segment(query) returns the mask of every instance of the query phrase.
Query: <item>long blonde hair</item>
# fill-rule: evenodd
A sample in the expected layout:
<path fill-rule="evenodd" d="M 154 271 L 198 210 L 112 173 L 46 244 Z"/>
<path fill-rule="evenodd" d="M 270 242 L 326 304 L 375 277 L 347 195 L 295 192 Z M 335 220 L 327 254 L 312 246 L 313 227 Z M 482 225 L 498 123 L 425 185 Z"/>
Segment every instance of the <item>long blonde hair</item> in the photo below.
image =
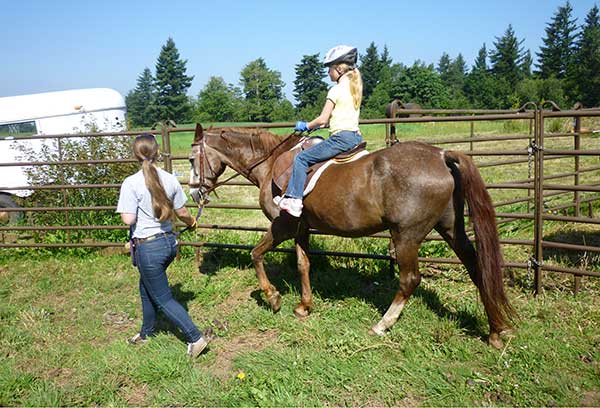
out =
<path fill-rule="evenodd" d="M 151 194 L 154 216 L 162 222 L 166 221 L 170 216 L 173 209 L 173 203 L 168 197 L 161 182 L 156 168 L 153 164 L 157 161 L 159 154 L 159 147 L 154 135 L 146 133 L 136 137 L 133 146 L 133 152 L 135 156 L 142 164 L 142 169 L 146 186 Z"/>
<path fill-rule="evenodd" d="M 358 110 L 362 102 L 363 90 L 363 86 L 362 77 L 360 72 L 358 68 L 352 69 L 349 65 L 345 63 L 340 63 L 336 67 L 342 75 L 347 75 L 350 81 L 350 89 L 353 100 L 354 108 Z"/>

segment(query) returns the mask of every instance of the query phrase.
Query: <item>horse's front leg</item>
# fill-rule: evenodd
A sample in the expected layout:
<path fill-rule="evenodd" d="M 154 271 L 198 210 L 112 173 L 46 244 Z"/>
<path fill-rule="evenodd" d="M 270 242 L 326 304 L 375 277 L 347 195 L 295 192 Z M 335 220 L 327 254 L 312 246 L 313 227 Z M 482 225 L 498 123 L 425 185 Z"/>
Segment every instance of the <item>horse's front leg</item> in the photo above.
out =
<path fill-rule="evenodd" d="M 281 305 L 281 296 L 277 289 L 272 285 L 267 276 L 264 267 L 264 254 L 285 240 L 293 237 L 296 229 L 286 228 L 289 221 L 286 216 L 282 217 L 275 217 L 267 232 L 261 239 L 251 252 L 252 260 L 256 271 L 256 275 L 259 281 L 259 284 L 264 293 L 266 298 L 274 312 L 279 312 Z"/>
<path fill-rule="evenodd" d="M 296 243 L 297 265 L 301 280 L 302 292 L 300 302 L 294 310 L 294 313 L 297 317 L 302 318 L 307 317 L 312 308 L 312 293 L 309 274 L 310 270 L 310 263 L 308 255 L 309 247 L 309 239 L 308 228 L 306 228 L 301 232 L 300 232 L 296 239 Z"/>

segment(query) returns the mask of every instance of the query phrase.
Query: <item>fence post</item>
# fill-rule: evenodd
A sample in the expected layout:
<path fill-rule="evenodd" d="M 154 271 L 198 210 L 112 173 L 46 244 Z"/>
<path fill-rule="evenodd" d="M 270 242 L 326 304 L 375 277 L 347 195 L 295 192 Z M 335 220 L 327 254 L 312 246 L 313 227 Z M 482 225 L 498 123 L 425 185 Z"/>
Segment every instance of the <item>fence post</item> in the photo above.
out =
<path fill-rule="evenodd" d="M 581 140 L 580 136 L 581 128 L 581 116 L 574 116 L 574 148 L 577 152 L 581 147 Z M 580 167 L 580 157 L 577 153 L 574 157 L 574 165 L 575 169 L 574 182 L 575 186 L 579 185 L 580 179 L 579 175 Z M 573 199 L 575 207 L 575 217 L 580 217 L 580 200 L 579 191 L 574 191 L 574 195 Z"/>
<path fill-rule="evenodd" d="M 170 144 L 170 137 L 169 126 L 167 123 L 163 123 L 161 130 L 163 156 L 164 164 L 164 170 L 170 173 L 172 172 L 171 145 Z"/>
<path fill-rule="evenodd" d="M 59 155 L 58 160 L 63 161 L 62 140 L 63 139 L 59 138 L 57 139 L 58 155 Z M 68 207 L 67 193 L 67 189 L 61 189 L 62 194 L 63 198 L 63 205 L 65 208 Z M 65 225 L 68 226 L 70 225 L 70 214 L 67 209 L 65 212 Z M 62 185 L 66 185 L 66 180 L 64 176 L 64 172 L 61 172 L 60 180 Z M 71 242 L 70 230 L 67 230 L 65 236 L 66 234 L 66 241 Z"/>
<path fill-rule="evenodd" d="M 534 139 L 534 199 L 535 203 L 534 224 L 534 256 L 532 261 L 534 273 L 534 294 L 540 294 L 542 286 L 541 281 L 542 276 L 543 250 L 542 242 L 543 240 L 543 192 L 543 160 L 544 156 L 543 151 L 543 141 L 544 127 L 543 108 L 541 107 L 535 110 Z"/>
<path fill-rule="evenodd" d="M 472 120 L 470 123 L 470 138 L 473 139 L 474 137 L 474 123 Z M 473 149 L 473 142 L 471 139 L 470 144 L 470 150 L 472 153 Z M 472 116 L 474 116 L 473 114 Z"/>

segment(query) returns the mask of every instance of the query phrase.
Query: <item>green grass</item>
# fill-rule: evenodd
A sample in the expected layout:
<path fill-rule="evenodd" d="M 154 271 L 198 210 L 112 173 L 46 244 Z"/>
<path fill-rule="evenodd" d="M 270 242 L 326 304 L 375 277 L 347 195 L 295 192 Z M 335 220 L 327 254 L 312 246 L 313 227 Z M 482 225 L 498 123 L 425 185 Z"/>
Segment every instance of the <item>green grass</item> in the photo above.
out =
<path fill-rule="evenodd" d="M 600 334 L 598 330 L 600 289 L 592 280 L 584 294 L 574 297 L 557 290 L 534 298 L 524 288 L 512 288 L 508 292 L 521 318 L 503 350 L 495 351 L 484 343 L 488 325 L 473 285 L 462 270 L 425 271 L 425 278 L 387 337 L 371 337 L 366 333 L 387 307 L 399 282 L 388 274 L 385 262 L 316 257 L 313 262 L 314 313 L 302 322 L 291 313 L 300 296 L 294 256 L 272 254 L 267 257 L 267 270 L 284 297 L 282 311 L 275 315 L 264 306 L 247 253 L 207 251 L 199 271 L 192 257 L 184 256 L 172 264 L 169 274 L 174 293 L 200 327 L 212 326 L 219 337 L 195 362 L 185 358 L 185 345 L 164 321 L 165 330 L 143 347 L 128 346 L 124 340 L 139 329 L 141 314 L 137 292 L 137 273 L 124 255 L 40 257 L 32 251 L 27 258 L 5 251 L 0 253 L 0 272 L 3 284 L 0 293 L 0 405 L 28 406 L 117 405 L 256 406 L 464 406 L 483 405 L 502 406 L 599 405 Z"/>

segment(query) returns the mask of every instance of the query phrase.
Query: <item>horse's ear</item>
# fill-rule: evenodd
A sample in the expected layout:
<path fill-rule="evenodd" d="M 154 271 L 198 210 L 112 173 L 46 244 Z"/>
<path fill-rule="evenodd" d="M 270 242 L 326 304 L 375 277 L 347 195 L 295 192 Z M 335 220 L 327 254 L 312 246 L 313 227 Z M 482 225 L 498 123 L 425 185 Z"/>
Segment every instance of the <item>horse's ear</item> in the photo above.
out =
<path fill-rule="evenodd" d="M 194 140 L 197 141 L 201 140 L 203 136 L 203 128 L 201 124 L 199 123 L 196 124 L 195 132 L 195 136 Z"/>

